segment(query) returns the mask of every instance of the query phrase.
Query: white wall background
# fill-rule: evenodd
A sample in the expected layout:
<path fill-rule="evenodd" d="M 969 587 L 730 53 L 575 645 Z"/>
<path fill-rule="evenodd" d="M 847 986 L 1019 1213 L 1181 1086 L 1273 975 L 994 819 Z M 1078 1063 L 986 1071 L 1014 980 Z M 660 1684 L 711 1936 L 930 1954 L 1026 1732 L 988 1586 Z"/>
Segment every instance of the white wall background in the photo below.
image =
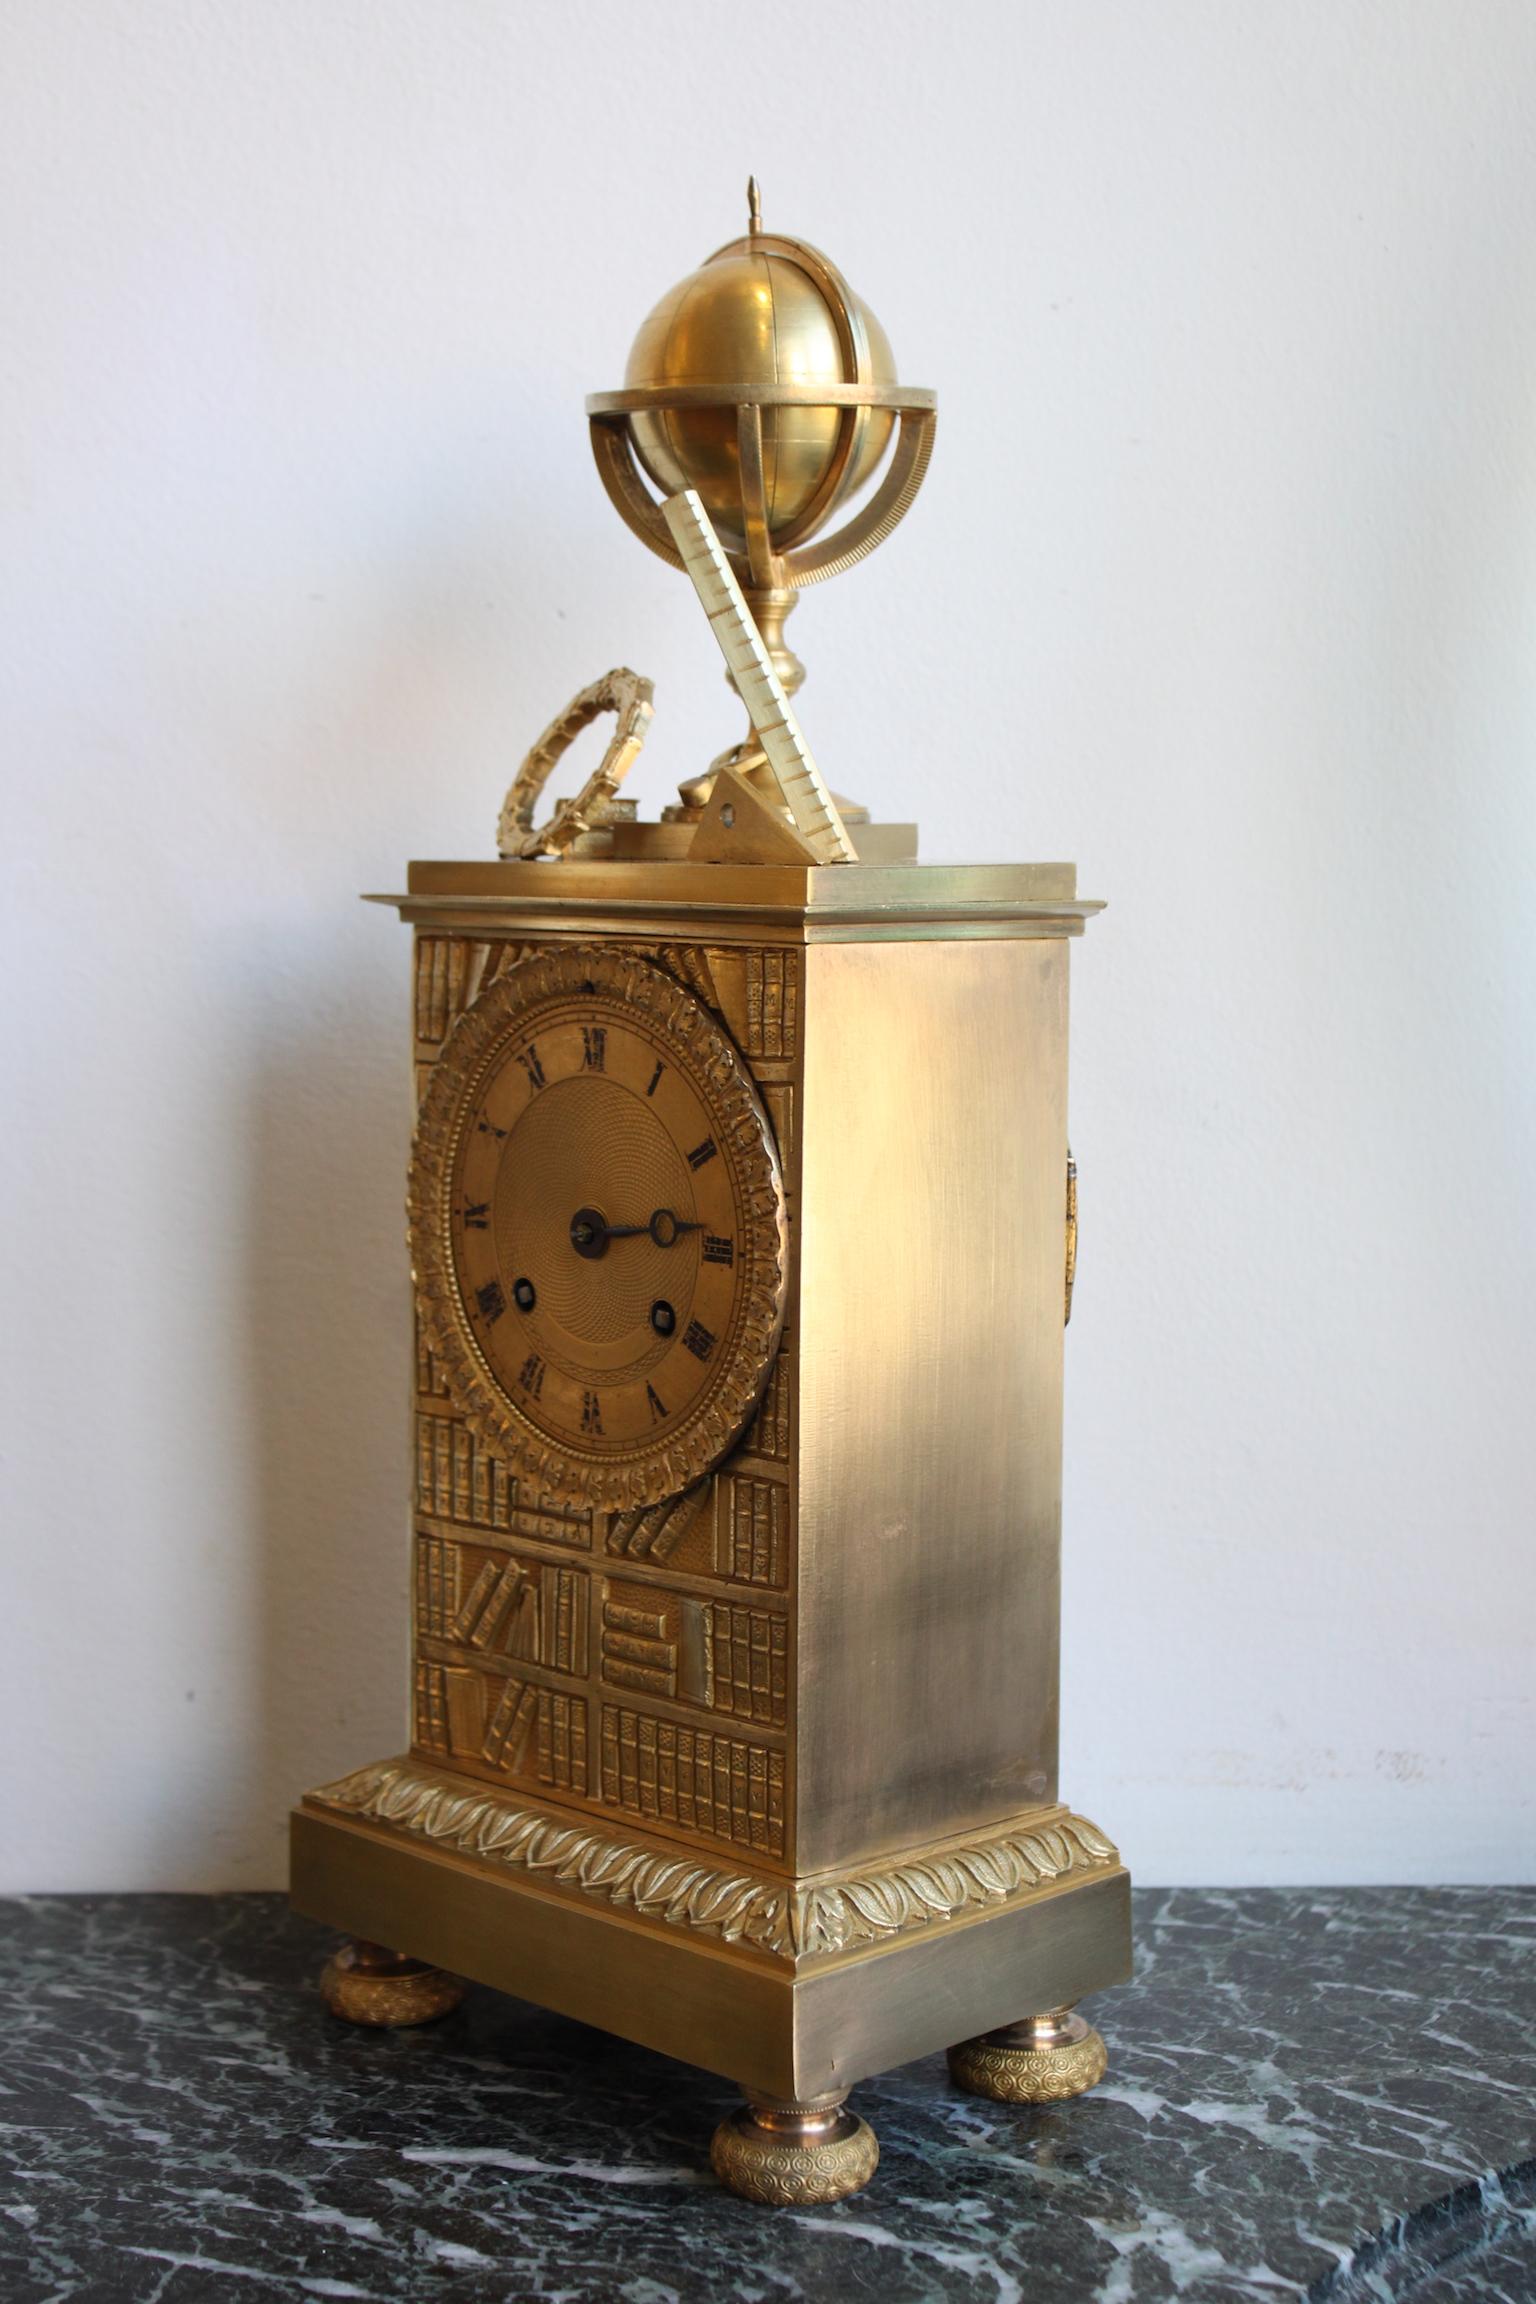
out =
<path fill-rule="evenodd" d="M 276 1884 L 291 1795 L 399 1743 L 405 1680 L 407 937 L 354 892 L 398 885 L 407 856 L 486 854 L 511 766 L 567 694 L 620 659 L 654 674 L 661 710 L 637 784 L 650 811 L 732 731 L 716 657 L 688 590 L 619 527 L 589 463 L 581 396 L 620 379 L 629 336 L 658 292 L 738 228 L 748 166 L 763 176 L 768 223 L 825 244 L 883 316 L 908 379 L 941 389 L 939 448 L 919 507 L 877 559 L 801 605 L 807 731 L 838 782 L 923 823 L 928 858 L 1073 856 L 1112 908 L 1076 952 L 1074 1138 L 1083 1171 L 1084 1253 L 1069 1355 L 1064 1786 L 1150 1880 L 1532 1878 L 1536 1608 L 1536 905 L 1536 14 L 1525 0 L 1189 0 L 929 6 L 743 8 L 434 0 L 8 0 L 0 90 L 5 936 L 5 1734 L 0 1880 L 24 1888 Z"/>

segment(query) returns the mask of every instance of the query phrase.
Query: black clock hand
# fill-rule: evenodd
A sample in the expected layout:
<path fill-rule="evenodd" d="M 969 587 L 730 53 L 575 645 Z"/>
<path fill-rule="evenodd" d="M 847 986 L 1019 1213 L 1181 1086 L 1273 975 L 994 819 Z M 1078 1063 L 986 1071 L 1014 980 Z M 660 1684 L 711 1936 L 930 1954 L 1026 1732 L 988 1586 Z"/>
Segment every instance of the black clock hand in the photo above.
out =
<path fill-rule="evenodd" d="M 671 1209 L 664 1208 L 654 1211 L 645 1229 L 656 1244 L 662 1248 L 670 1247 L 681 1234 L 702 1229 L 700 1223 L 679 1220 Z"/>
<path fill-rule="evenodd" d="M 667 1208 L 656 1209 L 645 1225 L 608 1225 L 596 1210 L 583 1208 L 572 1220 L 569 1236 L 578 1253 L 589 1258 L 601 1257 L 612 1239 L 648 1236 L 661 1248 L 670 1248 L 682 1234 L 703 1229 L 700 1223 L 678 1219 L 673 1211 Z"/>

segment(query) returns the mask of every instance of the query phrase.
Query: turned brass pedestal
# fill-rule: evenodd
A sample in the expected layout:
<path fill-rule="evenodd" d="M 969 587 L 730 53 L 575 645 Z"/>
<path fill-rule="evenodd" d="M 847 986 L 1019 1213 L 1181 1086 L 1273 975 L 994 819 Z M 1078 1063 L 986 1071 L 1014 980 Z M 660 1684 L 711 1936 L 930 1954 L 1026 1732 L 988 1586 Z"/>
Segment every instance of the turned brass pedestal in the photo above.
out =
<path fill-rule="evenodd" d="M 464 1987 L 459 1978 L 366 1940 L 355 1940 L 342 1946 L 327 1964 L 320 1979 L 321 1994 L 333 2014 L 355 2024 L 385 2028 L 402 2028 L 433 2021 L 452 2012 L 462 2002 Z"/>
<path fill-rule="evenodd" d="M 846 2092 L 834 2092 L 806 2103 L 780 2104 L 756 2096 L 718 2126 L 711 2144 L 711 2163 L 722 2185 L 761 2205 L 809 2205 L 834 2201 L 862 2188 L 875 2173 L 880 2147 L 867 2122 L 845 2111 Z"/>
<path fill-rule="evenodd" d="M 748 2101 L 715 2137 L 720 2179 L 755 2200 L 833 2199 L 869 2180 L 878 2148 L 842 2100 L 869 2074 L 946 2049 L 959 2085 L 1025 2103 L 1091 2086 L 1103 2045 L 1066 2010 L 1129 1973 L 1128 1880 L 1114 1847 L 1057 1794 L 1060 1437 L 1066 1200 L 1067 949 L 1087 915 L 1070 867 L 742 866 L 581 862 L 415 866 L 400 909 L 416 928 L 415 1057 L 423 1086 L 461 1015 L 505 967 L 552 944 L 622 946 L 690 990 L 739 1049 L 776 1136 L 788 1221 L 788 1313 L 766 1393 L 726 1460 L 683 1496 L 620 1514 L 533 1495 L 488 1453 L 425 1345 L 416 1366 L 415 1707 L 412 1749 L 307 1795 L 293 1820 L 293 1896 L 300 1910 L 451 1976 L 476 1979 L 733 2079 Z M 508 1575 L 527 1599 L 518 1648 L 499 1647 L 494 1595 Z M 515 1749 L 499 1731 L 514 1683 L 529 1729 Z"/>
<path fill-rule="evenodd" d="M 951 2047 L 948 2060 L 952 2079 L 967 2092 L 1003 2102 L 1044 2103 L 1069 2099 L 1092 2088 L 1104 2074 L 1108 2057 L 1102 2037 L 1069 2007 L 1059 2007 Z"/>

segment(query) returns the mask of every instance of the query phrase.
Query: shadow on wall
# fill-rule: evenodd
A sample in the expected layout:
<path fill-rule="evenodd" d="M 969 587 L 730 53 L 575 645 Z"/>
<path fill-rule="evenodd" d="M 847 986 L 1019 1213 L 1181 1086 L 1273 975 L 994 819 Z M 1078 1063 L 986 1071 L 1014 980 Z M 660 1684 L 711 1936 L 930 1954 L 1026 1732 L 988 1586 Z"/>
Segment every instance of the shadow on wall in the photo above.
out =
<path fill-rule="evenodd" d="M 246 1845 L 261 1850 L 265 1881 L 287 1883 L 286 1814 L 302 1790 L 402 1748 L 407 1740 L 410 1288 L 404 1217 L 405 1163 L 411 1120 L 407 952 L 390 915 L 363 911 L 349 889 L 350 932 L 315 934 L 308 952 L 285 940 L 281 966 L 290 983 L 278 1030 L 270 1030 L 252 1073 L 246 1302 L 252 1531 L 259 1568 L 253 1621 L 242 1642 L 253 1685 L 246 1784 L 235 1819 Z"/>
<path fill-rule="evenodd" d="M 382 816 L 401 825 L 419 821 L 424 764 L 454 761 L 431 812 L 468 825 L 476 851 L 486 846 L 505 784 L 506 724 L 538 729 L 545 703 L 525 704 L 506 664 L 506 634 L 548 628 L 547 571 L 515 549 L 524 478 L 491 503 L 450 459 L 446 472 L 425 465 L 385 539 L 389 589 L 359 594 L 352 620 L 273 740 L 289 760 L 280 808 L 260 831 L 279 850 L 290 893 L 280 912 L 245 921 L 223 955 L 220 1018 L 241 1020 L 248 1034 L 232 1109 L 231 1177 L 244 1174 L 241 1296 L 227 1307 L 244 1395 L 230 1421 L 245 1478 L 227 1513 L 244 1583 L 221 1601 L 228 1677 L 241 1685 L 210 1806 L 224 1821 L 209 1843 L 204 1820 L 179 1818 L 172 1830 L 196 1837 L 200 1885 L 286 1885 L 288 1809 L 304 1790 L 405 1747 L 408 1737 L 412 1317 L 404 1207 L 412 1112 L 410 938 L 390 912 L 359 901 L 360 888 L 398 885 L 399 850 L 382 865 L 373 829 L 360 837 L 354 812 L 362 789 L 383 792 Z"/>

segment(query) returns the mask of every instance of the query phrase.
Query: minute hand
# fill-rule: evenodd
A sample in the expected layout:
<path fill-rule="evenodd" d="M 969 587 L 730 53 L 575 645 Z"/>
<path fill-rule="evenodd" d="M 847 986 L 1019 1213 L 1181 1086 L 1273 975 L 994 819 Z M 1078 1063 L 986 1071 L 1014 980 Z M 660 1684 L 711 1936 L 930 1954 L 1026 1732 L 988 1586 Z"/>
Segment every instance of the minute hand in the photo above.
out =
<path fill-rule="evenodd" d="M 663 1208 L 655 1211 L 645 1224 L 629 1226 L 606 1226 L 606 1237 L 610 1239 L 632 1237 L 649 1236 L 659 1247 L 670 1247 L 680 1235 L 704 1228 L 700 1223 L 678 1219 L 670 1209 Z"/>

